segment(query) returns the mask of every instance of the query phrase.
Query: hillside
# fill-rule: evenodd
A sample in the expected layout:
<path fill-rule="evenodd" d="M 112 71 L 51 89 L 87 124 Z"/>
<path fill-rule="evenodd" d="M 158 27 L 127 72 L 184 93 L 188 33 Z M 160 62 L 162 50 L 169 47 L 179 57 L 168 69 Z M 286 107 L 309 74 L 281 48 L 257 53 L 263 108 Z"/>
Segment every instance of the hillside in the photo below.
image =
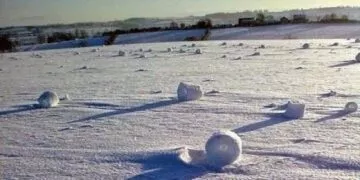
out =
<path fill-rule="evenodd" d="M 360 38 L 360 24 L 299 24 L 297 25 L 286 25 L 266 26 L 260 27 L 238 28 L 219 29 L 213 30 L 211 32 L 210 40 L 234 40 L 253 39 L 257 40 L 266 39 L 328 39 L 337 38 L 341 39 L 354 38 Z M 183 30 L 165 31 L 141 33 L 127 34 L 119 35 L 115 41 L 115 44 L 123 44 L 146 43 L 165 42 L 182 41 L 187 37 L 193 36 L 197 37 L 201 37 L 205 30 Z M 73 48 L 78 47 L 82 40 L 77 40 L 73 41 L 69 41 L 57 43 L 20 47 L 20 51 L 43 50 L 65 48 Z M 102 37 L 100 38 L 92 38 L 85 40 L 88 46 L 103 46 L 106 37 Z"/>

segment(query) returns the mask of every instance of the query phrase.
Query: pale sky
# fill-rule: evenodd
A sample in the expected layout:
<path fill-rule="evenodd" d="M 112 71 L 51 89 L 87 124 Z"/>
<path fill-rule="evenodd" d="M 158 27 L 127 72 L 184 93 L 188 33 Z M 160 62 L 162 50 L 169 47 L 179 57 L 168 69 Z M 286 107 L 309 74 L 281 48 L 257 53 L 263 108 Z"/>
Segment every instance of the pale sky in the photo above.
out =
<path fill-rule="evenodd" d="M 0 26 L 21 25 L 53 24 L 56 23 L 69 23 L 78 22 L 120 20 L 132 17 L 176 17 L 194 15 L 204 15 L 208 13 L 221 12 L 237 12 L 245 10 L 265 9 L 272 10 L 277 10 L 320 7 L 329 7 L 345 5 L 354 6 L 360 6 L 360 0 L 0 0 Z"/>

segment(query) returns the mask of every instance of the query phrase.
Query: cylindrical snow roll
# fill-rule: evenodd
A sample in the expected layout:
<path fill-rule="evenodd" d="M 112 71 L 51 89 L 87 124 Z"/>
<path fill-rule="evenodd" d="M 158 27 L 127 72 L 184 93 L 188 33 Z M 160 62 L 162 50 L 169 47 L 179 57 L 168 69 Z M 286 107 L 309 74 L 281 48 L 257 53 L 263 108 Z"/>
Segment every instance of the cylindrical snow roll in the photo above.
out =
<path fill-rule="evenodd" d="M 38 99 L 39 106 L 42 108 L 49 108 L 57 106 L 59 102 L 59 98 L 57 94 L 55 92 L 47 91 L 43 93 L 42 93 L 40 97 Z"/>
<path fill-rule="evenodd" d="M 187 84 L 182 82 L 181 82 L 178 87 L 177 92 L 179 102 L 180 101 L 188 101 L 197 100 L 201 98 L 202 96 L 202 92 L 200 86 Z"/>
<path fill-rule="evenodd" d="M 353 102 L 348 102 L 346 105 L 344 110 L 348 113 L 352 113 L 357 111 L 358 107 L 357 103 Z"/>
<path fill-rule="evenodd" d="M 284 115 L 286 118 L 295 119 L 300 119 L 304 117 L 305 109 L 305 104 L 300 103 L 296 103 L 288 102 L 286 110 L 284 114 Z"/>
<path fill-rule="evenodd" d="M 232 164 L 237 161 L 240 160 L 242 152 L 242 142 L 240 137 L 235 133 L 231 131 L 222 131 L 215 133 L 211 136 L 207 142 L 205 147 L 207 160 L 210 166 L 217 168 L 221 168 L 228 165 Z"/>

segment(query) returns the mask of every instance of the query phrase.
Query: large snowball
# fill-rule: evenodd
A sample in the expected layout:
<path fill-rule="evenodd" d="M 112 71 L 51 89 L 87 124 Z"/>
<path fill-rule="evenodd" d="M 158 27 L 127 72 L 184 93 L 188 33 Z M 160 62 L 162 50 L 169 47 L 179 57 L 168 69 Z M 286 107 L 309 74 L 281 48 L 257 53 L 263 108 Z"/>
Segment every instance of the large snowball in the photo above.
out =
<path fill-rule="evenodd" d="M 47 91 L 43 93 L 42 93 L 40 97 L 38 99 L 39 106 L 42 108 L 49 108 L 57 106 L 59 102 L 59 98 L 55 92 Z"/>
<path fill-rule="evenodd" d="M 305 109 L 305 104 L 299 103 L 288 102 L 286 110 L 284 114 L 285 117 L 292 119 L 300 119 L 304 117 Z"/>
<path fill-rule="evenodd" d="M 177 90 L 178 98 L 179 101 L 188 101 L 197 100 L 201 98 L 202 96 L 202 92 L 200 86 L 194 85 L 184 84 L 186 83 L 181 82 L 179 85 Z"/>
<path fill-rule="evenodd" d="M 242 149 L 242 143 L 241 139 L 236 133 L 229 131 L 221 131 L 216 133 L 215 133 L 211 136 L 207 142 L 205 147 L 207 160 L 210 166 L 217 168 L 221 168 L 228 165 L 232 164 L 241 159 Z"/>
<path fill-rule="evenodd" d="M 357 103 L 353 102 L 348 102 L 350 103 L 347 103 L 344 110 L 346 111 L 344 112 L 351 113 L 356 112 L 358 108 L 358 107 Z"/>

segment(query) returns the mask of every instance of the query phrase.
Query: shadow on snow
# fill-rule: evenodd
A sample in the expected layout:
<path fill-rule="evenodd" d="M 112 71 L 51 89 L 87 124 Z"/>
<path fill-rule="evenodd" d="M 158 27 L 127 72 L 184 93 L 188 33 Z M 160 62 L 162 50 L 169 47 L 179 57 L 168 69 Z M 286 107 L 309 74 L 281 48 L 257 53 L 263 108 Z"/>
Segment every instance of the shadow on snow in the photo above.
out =
<path fill-rule="evenodd" d="M 106 117 L 118 115 L 122 115 L 124 114 L 136 112 L 149 110 L 162 107 L 168 106 L 180 103 L 182 102 L 174 98 L 175 99 L 166 100 L 153 103 L 147 104 L 141 106 L 123 109 L 119 109 L 114 111 L 108 112 L 103 113 L 91 116 L 77 120 L 69 122 L 70 123 L 82 122 L 92 120 L 94 120 Z"/>

